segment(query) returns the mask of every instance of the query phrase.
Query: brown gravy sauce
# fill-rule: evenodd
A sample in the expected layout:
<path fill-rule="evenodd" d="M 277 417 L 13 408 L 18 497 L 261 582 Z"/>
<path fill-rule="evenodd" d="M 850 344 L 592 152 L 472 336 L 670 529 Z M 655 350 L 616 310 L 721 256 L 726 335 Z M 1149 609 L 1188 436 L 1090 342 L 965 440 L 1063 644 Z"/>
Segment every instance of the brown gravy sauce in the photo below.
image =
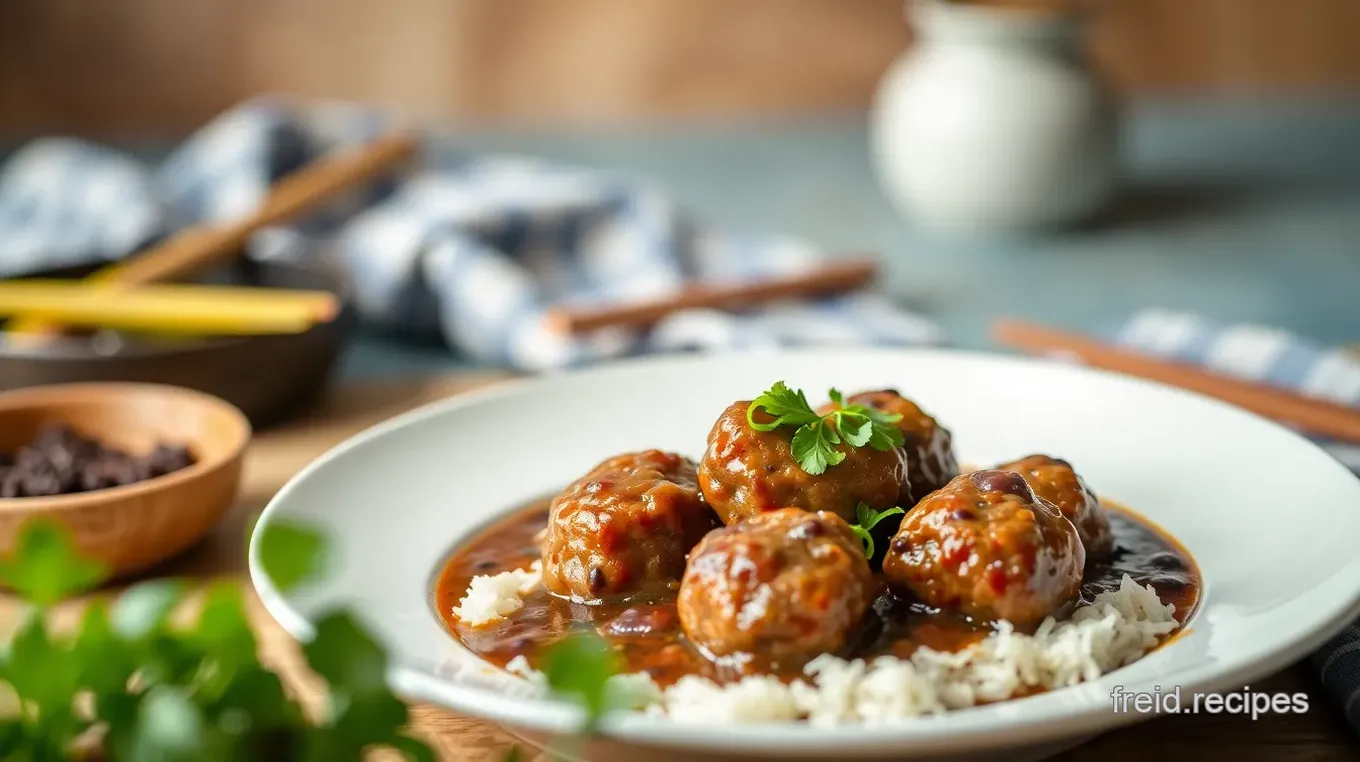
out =
<path fill-rule="evenodd" d="M 753 665 L 715 664 L 690 645 L 681 630 L 674 600 L 646 604 L 626 603 L 586 606 L 555 597 L 541 589 L 525 598 L 523 607 L 496 624 L 477 628 L 463 626 L 452 615 L 473 577 L 524 568 L 541 556 L 536 536 L 547 524 L 549 499 L 536 501 L 489 527 L 453 553 L 438 576 L 433 603 L 447 629 L 471 651 L 500 667 L 521 654 L 537 669 L 544 649 L 581 624 L 590 623 L 617 649 L 628 671 L 647 673 L 663 687 L 690 673 L 722 682 L 738 679 L 745 673 L 766 671 Z M 1175 618 L 1183 625 L 1193 613 L 1201 594 L 1202 578 L 1190 554 L 1162 530 L 1125 507 L 1105 501 L 1117 549 L 1108 560 L 1087 565 L 1080 601 L 1089 602 L 1100 592 L 1117 588 L 1124 574 L 1155 589 L 1164 602 L 1175 604 Z M 957 651 L 984 638 L 992 629 L 948 612 L 935 610 L 882 589 L 857 636 L 840 656 L 865 657 L 887 654 L 905 657 L 921 645 L 943 651 Z"/>

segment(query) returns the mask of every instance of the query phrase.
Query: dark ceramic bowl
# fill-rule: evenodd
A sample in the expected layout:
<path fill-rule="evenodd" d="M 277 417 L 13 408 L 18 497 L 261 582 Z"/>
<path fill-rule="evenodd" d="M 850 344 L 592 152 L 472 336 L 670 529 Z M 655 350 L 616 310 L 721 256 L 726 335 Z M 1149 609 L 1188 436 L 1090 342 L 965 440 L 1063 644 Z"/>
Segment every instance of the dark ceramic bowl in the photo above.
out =
<path fill-rule="evenodd" d="M 262 264 L 243 260 L 202 278 L 203 282 L 331 291 L 341 296 L 343 307 L 336 319 L 299 334 L 186 339 L 129 336 L 106 332 L 94 336 L 62 338 L 38 348 L 20 346 L 17 342 L 0 342 L 0 391 L 43 385 L 98 381 L 158 383 L 191 388 L 224 399 L 242 410 L 257 429 L 278 423 L 307 407 L 326 386 L 357 322 L 341 279 L 319 270 L 279 264 Z"/>

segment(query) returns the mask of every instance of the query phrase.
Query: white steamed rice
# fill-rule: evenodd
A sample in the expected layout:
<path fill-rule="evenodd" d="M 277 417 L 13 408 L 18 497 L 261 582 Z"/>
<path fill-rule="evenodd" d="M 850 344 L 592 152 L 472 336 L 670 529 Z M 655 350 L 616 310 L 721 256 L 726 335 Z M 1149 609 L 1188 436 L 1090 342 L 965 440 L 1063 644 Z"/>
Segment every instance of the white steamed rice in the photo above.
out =
<path fill-rule="evenodd" d="M 480 627 L 498 620 L 520 609 L 523 605 L 522 597 L 532 593 L 542 585 L 542 562 L 536 559 L 527 570 L 512 570 L 492 575 L 479 575 L 472 579 L 464 596 L 452 612 L 462 623 L 475 627 Z"/>
<path fill-rule="evenodd" d="M 1006 623 L 978 643 L 953 654 L 920 647 L 907 659 L 885 656 L 868 661 L 843 659 L 827 654 L 814 659 L 805 668 L 803 678 L 787 683 L 770 676 L 750 676 L 724 685 L 691 674 L 662 691 L 643 673 L 614 677 L 615 689 L 626 692 L 628 704 L 682 723 L 713 725 L 805 720 L 816 725 L 881 724 L 1007 699 L 1023 691 L 1059 688 L 1091 680 L 1140 658 L 1177 628 L 1174 605 L 1162 603 L 1153 588 L 1140 586 L 1125 574 L 1118 589 L 1098 595 L 1092 603 L 1078 608 L 1067 621 L 1045 620 L 1032 635 L 1017 633 Z M 454 614 L 467 623 L 478 627 L 519 610 L 523 596 L 542 584 L 538 563 L 529 569 L 475 578 Z M 545 689 L 542 677 L 520 656 L 507 665 L 507 670 Z"/>

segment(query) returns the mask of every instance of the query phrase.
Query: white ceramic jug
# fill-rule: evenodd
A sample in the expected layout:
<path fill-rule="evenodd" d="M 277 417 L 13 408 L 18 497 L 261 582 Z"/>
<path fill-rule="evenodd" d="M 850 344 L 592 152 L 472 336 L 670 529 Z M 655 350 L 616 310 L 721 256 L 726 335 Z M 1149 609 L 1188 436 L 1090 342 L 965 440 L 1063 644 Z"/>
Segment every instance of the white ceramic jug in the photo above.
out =
<path fill-rule="evenodd" d="M 1117 156 L 1117 120 L 1113 102 L 1092 70 L 1082 46 L 1085 19 L 1072 15 L 939 0 L 918 0 L 909 6 L 918 44 L 890 69 L 880 86 L 872 116 L 872 145 L 877 170 L 887 195 L 910 219 L 934 228 L 998 233 L 1074 222 L 1096 211 L 1113 189 Z"/>

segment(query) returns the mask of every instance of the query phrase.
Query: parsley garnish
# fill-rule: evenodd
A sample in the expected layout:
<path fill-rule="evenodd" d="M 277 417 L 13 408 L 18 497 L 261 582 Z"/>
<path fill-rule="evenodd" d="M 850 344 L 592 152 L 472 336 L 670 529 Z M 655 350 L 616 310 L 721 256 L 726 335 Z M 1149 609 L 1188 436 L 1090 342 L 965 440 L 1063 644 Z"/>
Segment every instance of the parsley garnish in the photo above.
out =
<path fill-rule="evenodd" d="M 845 405 L 842 393 L 833 387 L 828 394 L 835 409 L 825 415 L 818 414 L 811 406 L 802 390 L 791 390 L 781 379 L 751 403 L 747 411 L 748 426 L 758 431 L 772 431 L 782 426 L 797 426 L 791 441 L 791 453 L 804 471 L 813 475 L 821 475 L 828 468 L 843 462 L 846 453 L 837 446 L 843 443 L 856 448 L 867 446 L 882 452 L 904 444 L 904 435 L 894 424 L 902 418 L 901 414 L 889 414 L 864 405 Z M 756 422 L 754 415 L 760 408 L 775 420 L 766 423 Z"/>
<path fill-rule="evenodd" d="M 906 514 L 902 507 L 893 507 L 880 512 L 870 507 L 865 502 L 859 502 L 856 511 L 858 523 L 850 526 L 851 530 L 860 538 L 864 545 L 866 557 L 871 562 L 875 555 L 875 545 L 871 530 L 884 519 L 891 516 Z"/>
<path fill-rule="evenodd" d="M 302 648 L 309 665 L 326 683 L 327 708 L 310 720 L 273 672 L 260 663 L 240 584 L 223 581 L 209 585 L 198 618 L 172 617 L 190 591 L 174 580 L 148 580 L 135 585 L 110 600 L 92 600 L 73 634 L 52 632 L 47 622 L 50 605 L 95 586 L 107 576 L 101 566 L 80 557 L 66 530 L 54 521 L 34 520 L 20 528 L 13 551 L 0 562 L 0 580 L 27 598 L 32 607 L 5 649 L 0 648 L 0 694 L 11 700 L 0 702 L 0 759 L 37 761 L 75 758 L 82 747 L 97 741 L 99 758 L 117 762 L 152 759 L 161 762 L 225 762 L 239 759 L 356 760 L 373 747 L 388 747 L 412 762 L 434 762 L 430 746 L 406 733 L 407 707 L 386 687 L 387 654 L 351 612 L 340 607 L 321 613 L 314 637 Z M 282 590 L 305 582 L 325 569 L 325 538 L 308 528 L 274 525 L 261 538 L 261 562 Z"/>

